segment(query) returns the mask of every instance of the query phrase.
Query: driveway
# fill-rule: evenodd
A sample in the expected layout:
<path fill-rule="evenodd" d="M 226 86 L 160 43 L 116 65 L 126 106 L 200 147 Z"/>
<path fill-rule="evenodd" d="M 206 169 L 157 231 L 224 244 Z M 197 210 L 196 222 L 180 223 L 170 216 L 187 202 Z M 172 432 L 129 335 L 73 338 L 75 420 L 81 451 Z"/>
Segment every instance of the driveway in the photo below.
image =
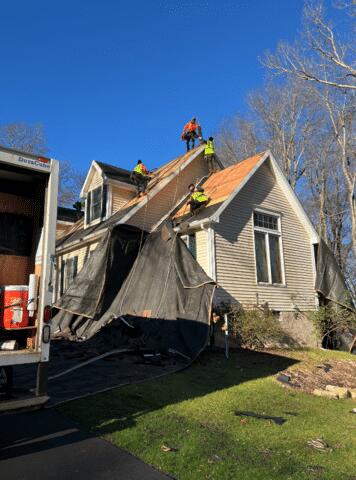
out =
<path fill-rule="evenodd" d="M 171 478 L 104 440 L 94 436 L 82 429 L 54 409 L 47 409 L 32 412 L 9 414 L 0 416 L 0 478 L 8 480 L 106 480 L 167 480 Z"/>

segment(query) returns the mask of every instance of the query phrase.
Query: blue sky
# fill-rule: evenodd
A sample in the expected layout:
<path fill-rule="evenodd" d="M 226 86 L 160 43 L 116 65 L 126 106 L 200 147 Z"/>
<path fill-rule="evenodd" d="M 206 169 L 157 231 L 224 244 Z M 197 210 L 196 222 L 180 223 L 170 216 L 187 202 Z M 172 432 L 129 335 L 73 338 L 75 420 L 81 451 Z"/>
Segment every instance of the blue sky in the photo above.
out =
<path fill-rule="evenodd" d="M 0 10 L 2 20 L 0 50 L 1 65 L 0 86 L 0 124 L 20 121 L 44 124 L 51 156 L 60 160 L 69 160 L 79 169 L 86 170 L 93 159 L 131 169 L 139 157 L 152 169 L 183 152 L 185 147 L 180 138 L 182 125 L 195 114 L 202 125 L 205 136 L 214 133 L 224 119 L 238 110 L 243 110 L 246 94 L 262 85 L 264 72 L 257 58 L 267 49 L 274 49 L 279 40 L 292 40 L 300 27 L 302 0 L 104 0 L 15 1 L 2 3 Z"/>

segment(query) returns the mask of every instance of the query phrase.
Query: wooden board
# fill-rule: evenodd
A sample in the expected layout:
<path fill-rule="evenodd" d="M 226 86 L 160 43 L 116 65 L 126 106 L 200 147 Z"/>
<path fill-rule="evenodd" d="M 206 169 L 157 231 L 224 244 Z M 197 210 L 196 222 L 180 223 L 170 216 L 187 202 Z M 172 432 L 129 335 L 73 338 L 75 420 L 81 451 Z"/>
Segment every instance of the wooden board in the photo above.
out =
<path fill-rule="evenodd" d="M 31 270 L 30 257 L 7 255 L 0 255 L 0 285 L 27 285 L 29 281 L 29 274 L 32 273 Z"/>

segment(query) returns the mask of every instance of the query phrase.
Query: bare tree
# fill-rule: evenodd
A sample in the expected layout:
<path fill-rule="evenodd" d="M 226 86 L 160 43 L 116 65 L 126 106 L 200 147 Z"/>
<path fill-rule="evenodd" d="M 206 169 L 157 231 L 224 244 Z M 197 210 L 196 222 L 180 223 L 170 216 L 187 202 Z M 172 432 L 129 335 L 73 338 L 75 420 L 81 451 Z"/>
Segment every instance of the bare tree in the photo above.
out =
<path fill-rule="evenodd" d="M 309 143 L 307 155 L 309 156 L 308 166 L 305 175 L 306 186 L 301 193 L 309 214 L 319 234 L 329 246 L 333 252 L 341 269 L 345 269 L 349 255 L 349 243 L 347 240 L 349 236 L 349 213 L 347 197 L 347 191 L 341 170 L 337 150 L 331 133 L 326 122 L 324 122 L 325 130 L 314 138 L 314 141 Z"/>
<path fill-rule="evenodd" d="M 295 189 L 305 170 L 305 154 L 306 146 L 318 127 L 319 120 L 318 113 L 308 89 L 304 89 L 300 81 L 293 80 L 283 84 L 268 83 L 262 90 L 254 92 L 249 96 L 249 111 L 245 117 L 238 116 L 228 120 L 218 133 L 219 156 L 228 164 L 234 163 L 263 150 L 270 149 L 276 156 L 291 186 Z"/>
<path fill-rule="evenodd" d="M 324 89 L 319 93 L 330 121 L 331 127 L 335 141 L 341 171 L 347 192 L 348 206 L 351 224 L 351 233 L 352 247 L 356 259 L 356 200 L 355 196 L 356 182 L 356 137 L 355 133 L 356 129 L 356 92 L 336 92 L 329 89 Z"/>
<path fill-rule="evenodd" d="M 290 75 L 308 81 L 322 85 L 344 90 L 356 90 L 356 68 L 355 49 L 356 41 L 354 24 L 351 19 L 355 14 L 356 3 L 343 1 L 339 3 L 340 8 L 344 8 L 351 15 L 345 15 L 343 26 L 345 40 L 342 39 L 331 22 L 327 20 L 322 2 L 308 1 L 304 9 L 304 27 L 301 37 L 292 45 L 288 43 L 280 43 L 275 53 L 267 52 L 262 61 L 265 66 L 278 74 Z"/>
<path fill-rule="evenodd" d="M 48 154 L 49 150 L 44 131 L 43 125 L 39 123 L 32 125 L 22 122 L 7 124 L 0 127 L 0 144 L 10 148 L 16 149 L 33 154 L 44 155 Z M 71 163 L 63 160 L 60 164 L 60 176 L 58 200 L 59 205 L 70 206 L 78 200 L 80 190 L 86 176 L 80 171 L 73 167 Z"/>
<path fill-rule="evenodd" d="M 59 190 L 58 201 L 59 205 L 64 206 L 73 206 L 75 209 L 74 205 L 78 200 L 80 191 L 84 182 L 85 178 L 85 174 L 77 169 L 68 161 L 60 161 L 60 175 Z"/>
<path fill-rule="evenodd" d="M 225 166 L 229 166 L 257 153 L 262 147 L 257 137 L 255 125 L 253 121 L 238 115 L 237 115 L 231 119 L 228 119 L 221 127 L 216 136 L 219 157 Z"/>
<path fill-rule="evenodd" d="M 48 152 L 48 149 L 43 126 L 42 124 L 29 125 L 23 122 L 18 122 L 4 125 L 0 127 L 0 144 L 12 148 L 33 154 L 44 155 Z"/>
<path fill-rule="evenodd" d="M 269 149 L 273 152 L 280 163 L 285 175 L 293 189 L 296 189 L 298 183 L 305 171 L 306 165 L 306 146 L 315 133 L 319 122 L 318 114 L 309 90 L 304 88 L 300 82 L 294 80 L 283 84 L 268 84 L 264 90 L 250 95 L 249 103 L 256 119 L 258 136 L 261 144 L 265 149 Z"/>

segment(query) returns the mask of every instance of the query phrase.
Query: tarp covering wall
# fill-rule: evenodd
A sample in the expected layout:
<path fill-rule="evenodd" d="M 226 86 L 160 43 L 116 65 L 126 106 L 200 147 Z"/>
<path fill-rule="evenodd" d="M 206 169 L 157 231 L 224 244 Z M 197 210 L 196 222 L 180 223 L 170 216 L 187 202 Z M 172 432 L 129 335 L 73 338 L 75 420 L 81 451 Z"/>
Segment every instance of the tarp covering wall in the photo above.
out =
<path fill-rule="evenodd" d="M 84 265 L 72 284 L 61 298 L 56 302 L 55 307 L 73 314 L 79 315 L 90 318 L 94 318 L 101 314 L 112 302 L 130 271 L 139 251 L 141 240 L 144 241 L 145 235 L 142 231 L 136 228 L 125 225 L 108 230 L 106 234 L 96 248 Z"/>
<path fill-rule="evenodd" d="M 324 241 L 320 240 L 318 247 L 316 280 L 315 285 L 315 290 L 323 295 L 327 299 L 347 308 L 353 309 L 350 294 L 339 266 L 334 255 Z"/>
<path fill-rule="evenodd" d="M 124 263 L 126 267 L 130 262 L 120 240 L 122 225 L 109 232 L 99 245 L 72 285 L 56 305 L 60 311 L 52 321 L 54 335 L 75 340 L 89 340 L 102 328 L 110 324 L 115 332 L 116 346 L 133 345 L 160 351 L 169 352 L 177 351 L 192 359 L 205 347 L 208 338 L 211 307 L 215 284 L 205 273 L 193 257 L 182 240 L 172 230 L 167 237 L 159 232 L 152 233 L 148 236 L 128 275 L 126 269 L 121 269 Z M 126 275 L 126 281 L 121 282 Z"/>

